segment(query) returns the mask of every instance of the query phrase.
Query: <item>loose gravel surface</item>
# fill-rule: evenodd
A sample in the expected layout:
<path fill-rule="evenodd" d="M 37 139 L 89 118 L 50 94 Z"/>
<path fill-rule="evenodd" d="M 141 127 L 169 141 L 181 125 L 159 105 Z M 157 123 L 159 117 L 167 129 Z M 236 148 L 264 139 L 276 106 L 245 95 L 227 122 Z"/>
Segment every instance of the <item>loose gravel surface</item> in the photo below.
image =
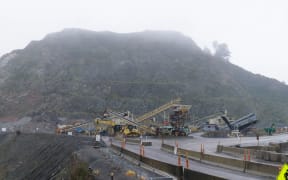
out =
<path fill-rule="evenodd" d="M 111 179 L 111 173 L 115 174 L 113 175 L 114 179 L 119 180 L 127 180 L 140 179 L 144 180 L 145 179 L 149 179 L 152 177 L 162 177 L 158 174 L 142 168 L 136 160 L 127 160 L 121 153 L 112 151 L 110 148 L 100 148 L 95 150 L 91 147 L 87 147 L 83 148 L 76 153 L 84 161 L 89 163 L 90 168 L 97 172 L 95 176 L 96 179 Z"/>
<path fill-rule="evenodd" d="M 114 175 L 114 179 L 118 180 L 125 179 L 149 179 L 149 177 L 159 177 L 159 175 L 155 173 L 142 168 L 131 162 L 126 160 L 121 155 L 111 151 L 110 148 L 105 146 L 104 142 L 98 143 L 95 142 L 95 138 L 89 137 L 66 136 L 49 134 L 40 134 L 36 133 L 32 134 L 21 134 L 11 133 L 9 134 L 0 134 L 0 180 L 4 179 L 10 180 L 27 179 L 31 180 L 36 179 L 55 179 L 60 172 L 67 167 L 72 156 L 76 154 L 79 159 L 88 163 L 89 166 L 94 173 L 94 179 L 109 179 L 112 171 Z"/>

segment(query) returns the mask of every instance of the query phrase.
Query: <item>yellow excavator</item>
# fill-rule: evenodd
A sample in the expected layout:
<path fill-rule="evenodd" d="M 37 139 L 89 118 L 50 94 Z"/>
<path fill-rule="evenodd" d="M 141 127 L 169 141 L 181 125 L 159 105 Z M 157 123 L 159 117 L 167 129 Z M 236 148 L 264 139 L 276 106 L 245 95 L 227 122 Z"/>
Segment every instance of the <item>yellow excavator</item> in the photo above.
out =
<path fill-rule="evenodd" d="M 141 135 L 137 127 L 137 126 L 129 124 L 130 125 L 124 125 L 126 126 L 122 127 L 122 131 L 121 131 L 125 137 L 139 137 Z"/>

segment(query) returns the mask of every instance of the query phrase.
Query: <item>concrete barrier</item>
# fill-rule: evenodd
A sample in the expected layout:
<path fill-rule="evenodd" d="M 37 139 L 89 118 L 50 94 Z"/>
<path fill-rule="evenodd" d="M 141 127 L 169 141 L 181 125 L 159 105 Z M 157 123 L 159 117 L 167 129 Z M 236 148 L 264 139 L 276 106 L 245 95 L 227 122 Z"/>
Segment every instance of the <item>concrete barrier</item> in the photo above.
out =
<path fill-rule="evenodd" d="M 281 154 L 281 162 L 283 163 L 287 163 L 288 161 L 288 155 L 286 154 Z"/>
<path fill-rule="evenodd" d="M 139 138 L 129 138 L 115 137 L 114 139 L 118 141 L 123 142 L 125 139 L 125 141 L 127 144 L 131 144 L 140 145 L 141 141 Z M 145 146 L 152 146 L 152 142 L 148 141 L 143 141 L 142 139 L 142 145 Z"/>
<path fill-rule="evenodd" d="M 152 142 L 146 141 L 142 141 L 141 145 L 142 144 L 144 146 L 152 146 Z"/>
<path fill-rule="evenodd" d="M 121 143 L 124 139 L 124 138 L 119 136 L 115 136 L 114 139 L 114 140 L 121 141 Z"/>
<path fill-rule="evenodd" d="M 162 144 L 161 147 L 161 149 L 167 152 L 173 153 L 174 151 L 174 146 L 166 144 Z"/>
<path fill-rule="evenodd" d="M 183 179 L 183 168 L 182 166 L 178 166 L 173 164 L 171 164 L 157 160 L 146 157 L 142 157 L 141 162 L 142 162 L 152 167 L 157 169 L 168 173 L 179 178 L 179 179 Z"/>
<path fill-rule="evenodd" d="M 243 168 L 244 170 L 244 161 L 242 160 L 231 158 L 226 157 L 218 156 L 207 154 L 203 154 L 202 159 L 203 160 L 216 163 L 219 164 L 220 164 L 230 167 L 238 168 L 242 170 Z"/>
<path fill-rule="evenodd" d="M 250 171 L 258 172 L 264 174 L 268 174 L 272 175 L 277 176 L 279 172 L 279 167 L 275 165 L 266 164 L 262 163 L 247 161 L 247 169 L 248 173 Z"/>
<path fill-rule="evenodd" d="M 201 155 L 202 155 L 200 152 L 187 150 L 186 149 L 178 148 L 178 154 L 185 156 L 187 155 L 187 156 L 195 159 L 199 159 L 200 160 L 201 159 Z"/>
<path fill-rule="evenodd" d="M 265 161 L 279 162 L 283 162 L 283 161 L 285 162 L 286 158 L 286 156 L 283 156 L 282 155 L 282 153 L 277 153 L 266 151 L 259 151 L 256 153 L 260 155 L 257 155 L 257 158 L 267 160 Z M 282 157 L 284 157 L 285 159 L 285 160 L 282 160 Z"/>
<path fill-rule="evenodd" d="M 171 164 L 157 160 L 146 157 L 141 156 L 138 154 L 128 150 L 112 144 L 111 147 L 116 150 L 128 156 L 138 160 L 156 169 L 163 171 L 176 177 L 179 179 L 183 179 L 183 167 L 172 164 Z"/>
<path fill-rule="evenodd" d="M 218 149 L 220 150 L 216 152 L 223 152 L 235 154 L 239 154 L 237 155 L 242 154 L 240 155 L 244 154 L 244 151 L 248 152 L 246 151 L 249 150 L 251 155 L 254 156 L 252 155 L 256 156 L 256 151 L 258 150 L 254 149 L 243 148 L 235 147 L 229 147 L 229 146 L 227 147 L 222 145 L 218 145 L 217 147 L 217 151 Z"/>
<path fill-rule="evenodd" d="M 219 177 L 209 174 L 201 172 L 194 171 L 189 169 L 183 168 L 183 166 L 180 166 L 172 164 L 146 157 L 141 156 L 138 154 L 122 148 L 113 144 L 112 143 L 111 147 L 116 150 L 123 153 L 124 154 L 138 160 L 143 163 L 149 165 L 149 166 L 159 170 L 163 171 L 176 177 L 180 180 L 185 179 L 190 180 L 192 176 L 194 178 L 192 179 L 211 180 L 222 180 L 226 178 Z M 164 146 L 168 148 L 167 149 L 171 150 L 171 146 L 169 145 Z M 185 151 L 181 148 L 179 152 L 183 152 Z M 190 152 L 191 155 L 195 152 Z"/>
<path fill-rule="evenodd" d="M 140 139 L 136 139 L 126 138 L 126 143 L 129 144 L 136 144 L 140 145 L 140 141 L 141 143 Z"/>
<path fill-rule="evenodd" d="M 246 161 L 239 159 L 213 155 L 209 154 L 207 154 L 195 151 L 188 150 L 180 148 L 178 148 L 178 153 L 183 156 L 188 155 L 189 158 L 193 159 L 197 159 L 213 163 L 216 163 L 221 166 L 228 167 L 232 167 L 247 171 L 255 172 L 263 174 L 271 175 L 275 176 L 279 173 L 278 167 L 277 165 L 273 165 L 262 163 L 256 162 Z M 167 151 L 168 152 L 172 150 L 170 149 L 174 149 L 174 147 L 170 145 L 163 144 L 161 148 L 162 149 Z"/>
<path fill-rule="evenodd" d="M 281 143 L 279 144 L 279 148 L 280 150 L 278 151 L 283 152 L 287 152 L 288 150 L 288 142 L 283 142 L 285 143 Z"/>
<path fill-rule="evenodd" d="M 210 161 L 226 165 L 226 166 L 230 166 L 242 169 L 244 169 L 247 171 L 252 171 L 266 174 L 277 175 L 279 172 L 278 167 L 277 165 L 273 165 L 262 163 L 250 161 L 246 161 L 246 168 L 244 162 L 243 160 L 242 160 L 230 158 L 218 156 L 206 154 L 204 154 L 203 160 Z"/>
<path fill-rule="evenodd" d="M 286 155 L 281 153 L 273 152 L 278 149 L 277 146 L 273 147 L 274 146 L 263 147 L 259 147 L 259 145 L 256 149 L 256 146 L 255 145 L 254 149 L 249 149 L 250 151 L 251 158 L 254 158 L 267 161 L 278 162 L 287 162 L 288 156 L 288 155 Z M 244 150 L 248 150 L 247 148 L 229 147 L 221 146 L 223 145 L 218 145 L 217 148 L 217 152 L 221 152 L 230 153 L 237 155 L 245 153 L 244 152 Z M 255 150 L 258 148 L 262 150 L 257 150 Z M 267 150 L 273 150 L 273 151 L 265 151 Z M 251 147 L 250 145 L 249 148 Z M 262 149 L 267 149 L 265 150 Z"/>
<path fill-rule="evenodd" d="M 253 150 L 269 151 L 279 152 L 280 150 L 280 146 L 277 144 L 273 144 L 271 142 L 269 146 L 252 146 L 240 147 L 243 148 Z"/>
<path fill-rule="evenodd" d="M 264 159 L 268 161 L 277 162 L 281 162 L 281 153 L 278 153 L 266 151 L 261 151 L 257 153 L 265 153 Z"/>

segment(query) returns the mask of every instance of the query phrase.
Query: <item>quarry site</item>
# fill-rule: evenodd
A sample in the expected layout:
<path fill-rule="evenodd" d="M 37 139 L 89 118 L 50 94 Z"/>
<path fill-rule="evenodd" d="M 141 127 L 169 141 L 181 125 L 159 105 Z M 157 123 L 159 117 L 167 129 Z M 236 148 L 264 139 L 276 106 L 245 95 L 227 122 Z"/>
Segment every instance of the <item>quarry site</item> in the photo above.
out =
<path fill-rule="evenodd" d="M 269 6 L 258 14 L 257 9 L 267 2 L 258 1 L 245 2 L 215 1 L 203 2 L 203 10 L 193 3 L 197 1 L 178 2 L 166 7 L 171 1 L 130 1 L 139 8 L 134 9 L 129 4 L 116 1 L 101 5 L 102 1 L 46 1 L 27 0 L 4 6 L 11 1 L 1 2 L 0 11 L 1 30 L 0 53 L 0 180 L 176 180 L 220 180 L 224 179 L 239 180 L 253 180 L 288 179 L 288 87 L 285 81 L 287 71 L 285 67 L 287 61 L 286 44 L 287 28 L 278 27 L 277 23 L 287 24 L 287 10 L 271 13 L 274 6 Z M 254 63 L 250 67 L 264 67 L 265 71 L 253 71 L 246 66 L 242 66 L 242 62 Z M 147 17 L 150 19 L 140 27 L 141 21 Z M 231 45 L 220 40 L 229 40 L 234 38 Z M 271 73 L 280 73 L 282 69 L 282 79 Z M 78 26 L 78 23 L 86 23 L 92 26 Z M 196 22 L 201 24 L 181 29 Z M 233 13 L 237 13 L 233 22 L 230 18 Z M 140 17 L 133 15 L 139 12 L 145 13 Z M 65 18 L 64 25 L 56 22 Z M 276 4 L 280 9 L 287 6 Z M 209 28 L 197 29 L 210 24 Z M 149 24 L 155 24 L 160 30 L 154 26 L 150 28 Z M 17 41 L 21 41 L 23 46 L 19 47 Z M 179 7 L 178 11 L 174 11 L 173 7 Z M 125 28 L 124 23 L 132 23 Z M 140 25 L 133 30 L 132 25 Z M 43 13 L 47 13 L 45 17 L 39 16 Z M 174 19 L 178 14 L 182 17 Z M 272 19 L 276 15 L 281 18 Z M 174 20 L 177 25 L 170 24 Z M 270 21 L 274 25 L 265 24 Z M 200 17 L 205 19 L 198 22 Z"/>
<path fill-rule="evenodd" d="M 90 179 L 195 179 L 273 179 L 281 172 L 282 164 L 286 162 L 288 157 L 285 153 L 288 151 L 287 133 L 288 129 L 271 127 L 262 129 L 252 127 L 257 123 L 256 115 L 251 113 L 233 121 L 227 117 L 227 112 L 220 112 L 192 122 L 187 119 L 191 105 L 181 104 L 181 99 L 175 99 L 136 118 L 131 112 L 117 112 L 107 109 L 102 117 L 96 118 L 91 121 L 78 121 L 73 124 L 59 124 L 53 128 L 53 125 L 32 127 L 26 117 L 17 123 L 9 122 L 1 123 L 0 146 L 0 179 L 73 179 L 77 178 Z"/>

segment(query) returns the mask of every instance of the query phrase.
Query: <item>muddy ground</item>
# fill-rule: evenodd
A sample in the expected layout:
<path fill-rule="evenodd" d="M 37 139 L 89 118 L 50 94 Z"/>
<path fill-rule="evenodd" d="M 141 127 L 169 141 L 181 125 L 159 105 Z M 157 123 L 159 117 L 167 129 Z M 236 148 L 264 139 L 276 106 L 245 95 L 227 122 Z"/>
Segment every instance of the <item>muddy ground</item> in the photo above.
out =
<path fill-rule="evenodd" d="M 139 179 L 148 179 L 151 177 L 159 177 L 159 175 L 155 173 L 142 168 L 131 162 L 126 160 L 118 153 L 112 151 L 109 147 L 105 147 L 105 144 L 95 142 L 95 138 L 89 137 L 66 136 L 49 134 L 40 134 L 36 133 L 32 134 L 17 133 L 11 133 L 7 134 L 0 134 L 0 179 L 9 179 L 13 180 L 22 179 L 27 179 L 31 180 L 36 179 L 71 179 L 69 168 L 71 164 L 71 158 L 77 157 L 78 160 L 86 163 L 90 173 L 89 179 L 111 179 L 110 175 L 113 171 L 114 176 L 114 180 Z M 96 144 L 97 148 L 94 148 Z"/>

